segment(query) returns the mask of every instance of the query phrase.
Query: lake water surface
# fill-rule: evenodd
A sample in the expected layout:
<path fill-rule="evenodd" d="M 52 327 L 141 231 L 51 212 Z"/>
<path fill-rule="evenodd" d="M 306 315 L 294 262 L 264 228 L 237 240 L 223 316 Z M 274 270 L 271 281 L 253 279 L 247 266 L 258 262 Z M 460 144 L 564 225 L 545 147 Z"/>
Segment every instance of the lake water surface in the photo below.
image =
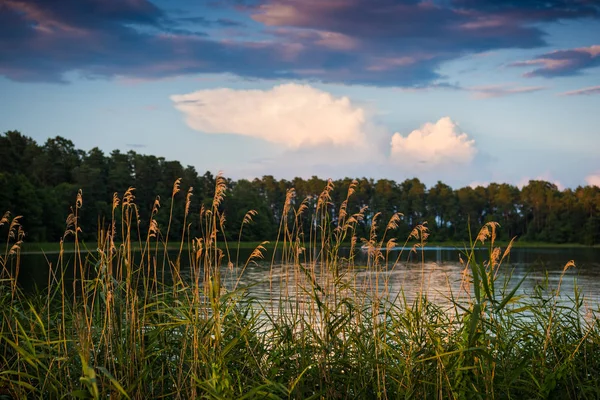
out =
<path fill-rule="evenodd" d="M 358 287 L 377 287 L 379 291 L 386 290 L 386 296 L 393 298 L 400 293 L 409 300 L 414 299 L 422 290 L 428 294 L 429 299 L 444 304 L 451 291 L 455 296 L 461 293 L 461 285 L 464 275 L 464 266 L 460 262 L 460 258 L 466 260 L 465 254 L 456 248 L 444 247 L 432 247 L 412 253 L 406 250 L 401 253 L 392 251 L 389 259 L 399 261 L 382 268 L 376 273 L 364 267 L 368 262 L 366 252 L 360 251 L 356 252 L 355 266 L 342 272 Z M 509 287 L 526 277 L 519 291 L 522 294 L 532 293 L 536 286 L 548 281 L 550 287 L 556 288 L 561 278 L 565 264 L 571 260 L 575 261 L 577 267 L 568 269 L 564 274 L 561 284 L 561 293 L 564 298 L 572 297 L 576 285 L 591 305 L 600 305 L 600 248 L 516 248 L 511 251 L 510 257 L 499 269 L 499 285 L 510 275 Z M 249 291 L 252 296 L 263 301 L 272 301 L 280 296 L 295 292 L 294 275 L 290 273 L 291 268 L 276 261 L 271 267 L 270 263 L 250 264 L 239 278 L 239 285 L 250 285 Z M 23 254 L 21 260 L 20 283 L 27 290 L 45 286 L 48 279 L 48 261 L 56 264 L 57 254 Z M 225 285 L 231 288 L 238 282 L 237 278 L 223 266 Z M 487 250 L 476 251 L 479 261 L 487 260 L 489 254 Z M 244 260 L 249 256 L 250 250 L 241 250 L 239 260 Z M 64 259 L 71 265 L 70 258 L 75 255 L 66 254 Z M 265 259 L 271 260 L 272 253 L 266 255 Z M 186 267 L 182 266 L 182 274 L 186 273 Z"/>

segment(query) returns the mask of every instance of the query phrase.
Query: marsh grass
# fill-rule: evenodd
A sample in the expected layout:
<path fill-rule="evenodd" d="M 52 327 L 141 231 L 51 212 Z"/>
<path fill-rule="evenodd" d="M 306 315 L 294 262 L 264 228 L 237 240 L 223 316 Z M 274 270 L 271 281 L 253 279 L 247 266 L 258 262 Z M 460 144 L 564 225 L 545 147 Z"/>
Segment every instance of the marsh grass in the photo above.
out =
<path fill-rule="evenodd" d="M 225 180 L 219 175 L 212 206 L 200 209 L 202 236 L 191 238 L 185 222 L 180 244 L 168 243 L 171 226 L 160 227 L 154 218 L 161 205 L 156 199 L 146 233 L 139 230 L 134 188 L 113 199 L 111 220 L 99 231 L 97 249 L 89 253 L 80 247 L 78 215 L 84 199 L 79 192 L 55 257 L 48 256 L 49 278 L 46 289 L 25 294 L 18 285 L 20 250 L 25 235 L 18 218 L 5 213 L 0 226 L 8 234 L 4 252 L 0 256 L 0 394 L 17 398 L 192 398 L 242 399 L 447 398 L 451 399 L 600 398 L 600 325 L 597 312 L 587 307 L 577 288 L 566 303 L 559 287 L 540 286 L 526 296 L 520 295 L 519 285 L 499 278 L 498 271 L 506 266 L 512 243 L 503 250 L 495 246 L 497 223 L 487 223 L 466 248 L 461 259 L 464 269 L 460 292 L 453 293 L 449 283 L 445 305 L 432 303 L 426 295 L 428 276 L 421 270 L 421 295 L 413 302 L 390 288 L 388 271 L 402 267 L 402 257 L 425 246 L 429 235 L 426 224 L 417 225 L 404 243 L 405 252 L 392 256 L 400 213 L 385 221 L 373 217 L 369 238 L 357 238 L 356 231 L 365 210 L 350 214 L 348 206 L 357 183 L 351 184 L 346 200 L 335 209 L 331 204 L 331 181 L 324 189 L 313 208 L 289 189 L 269 274 L 271 301 L 257 302 L 240 280 L 249 264 L 264 261 L 266 243 L 258 244 L 247 260 L 239 260 L 239 244 L 222 243 L 225 217 L 219 209 L 226 192 Z M 356 265 L 354 255 L 362 245 L 368 253 L 366 265 Z M 477 260 L 474 249 L 484 243 L 490 250 L 486 260 Z M 239 235 L 256 214 L 250 210 L 244 218 Z M 354 269 L 368 270 L 367 279 L 358 281 Z M 75 250 L 74 258 L 63 257 L 66 243 Z M 173 187 L 172 197 L 181 196 L 179 179 Z M 187 219 L 192 190 L 186 194 L 185 213 Z M 311 220 L 309 232 L 302 230 L 305 217 Z M 350 245 L 351 251 L 342 257 L 341 247 Z M 225 289 L 224 280 L 235 284 Z M 175 256 L 166 249 L 177 248 Z"/>

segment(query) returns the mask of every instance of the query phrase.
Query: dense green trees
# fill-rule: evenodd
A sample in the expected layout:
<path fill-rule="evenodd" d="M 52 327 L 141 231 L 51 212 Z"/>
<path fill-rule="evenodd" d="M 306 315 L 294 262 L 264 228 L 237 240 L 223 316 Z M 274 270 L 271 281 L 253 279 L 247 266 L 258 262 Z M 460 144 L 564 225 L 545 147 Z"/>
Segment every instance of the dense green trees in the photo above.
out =
<path fill-rule="evenodd" d="M 16 131 L 9 131 L 0 136 L 0 213 L 8 210 L 22 216 L 29 241 L 55 241 L 61 237 L 65 227 L 65 220 L 80 188 L 83 193 L 83 206 L 79 211 L 83 237 L 88 240 L 95 240 L 99 226 L 105 226 L 110 217 L 113 193 L 123 194 L 129 187 L 133 187 L 140 216 L 140 228 L 146 226 L 157 195 L 162 206 L 156 218 L 165 234 L 173 204 L 170 232 L 171 238 L 178 238 L 183 230 L 183 207 L 188 189 L 193 186 L 188 222 L 191 232 L 200 229 L 198 216 L 201 205 L 209 202 L 214 192 L 215 177 L 208 171 L 202 176 L 191 166 L 183 167 L 179 162 L 129 151 L 125 154 L 116 149 L 107 156 L 97 147 L 86 152 L 75 148 L 71 141 L 60 137 L 50 138 L 42 145 Z M 384 179 L 377 180 L 361 178 L 348 206 L 351 213 L 368 206 L 365 219 L 359 223 L 358 234 L 366 236 L 375 212 L 381 212 L 381 220 L 386 221 L 395 213 L 403 213 L 402 223 L 397 231 L 398 238 L 405 238 L 416 224 L 427 221 L 434 241 L 467 240 L 465 233 L 470 223 L 472 231 L 491 220 L 501 223 L 500 238 L 506 240 L 519 235 L 523 240 L 562 243 L 600 244 L 600 188 L 587 186 L 560 191 L 555 185 L 542 181 L 532 181 L 520 190 L 513 185 L 492 183 L 487 187 L 453 189 L 440 181 L 429 189 L 416 178 L 400 182 Z M 295 205 L 305 200 L 309 210 L 314 209 L 319 195 L 328 182 L 315 176 L 309 179 L 277 180 L 272 175 L 252 180 L 229 181 L 229 192 L 222 206 L 227 216 L 228 239 L 237 239 L 243 217 L 250 208 L 257 211 L 252 224 L 244 227 L 242 240 L 267 240 L 276 237 L 287 191 L 291 187 L 296 189 Z M 336 209 L 345 199 L 351 178 L 333 181 L 331 215 L 335 224 Z M 182 177 L 180 192 L 172 198 L 173 182 Z M 309 230 L 312 222 L 307 217 L 303 220 L 305 231 Z"/>

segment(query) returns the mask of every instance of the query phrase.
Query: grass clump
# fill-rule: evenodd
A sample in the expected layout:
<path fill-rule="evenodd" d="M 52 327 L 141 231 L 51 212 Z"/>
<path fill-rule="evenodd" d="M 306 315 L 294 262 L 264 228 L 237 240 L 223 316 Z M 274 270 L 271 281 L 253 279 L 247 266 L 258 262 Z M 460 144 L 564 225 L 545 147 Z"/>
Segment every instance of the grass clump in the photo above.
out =
<path fill-rule="evenodd" d="M 426 275 L 421 275 L 421 294 L 413 301 L 391 290 L 387 272 L 403 264 L 389 251 L 397 245 L 393 233 L 401 217 L 397 213 L 384 225 L 373 217 L 369 238 L 357 239 L 356 226 L 363 219 L 364 209 L 352 215 L 347 208 L 357 183 L 351 184 L 346 200 L 335 209 L 330 202 L 331 183 L 327 184 L 312 211 L 289 189 L 274 254 L 263 279 L 269 282 L 271 301 L 256 301 L 242 282 L 243 273 L 250 263 L 264 262 L 266 242 L 257 246 L 247 260 L 239 260 L 239 252 L 221 241 L 225 219 L 219 208 L 226 193 L 225 180 L 218 176 L 212 206 L 200 210 L 202 237 L 190 237 L 184 222 L 181 243 L 169 243 L 170 224 L 161 228 L 154 218 L 161 204 L 156 199 L 146 233 L 137 229 L 139 218 L 133 188 L 112 201 L 112 219 L 100 233 L 96 251 L 89 253 L 80 249 L 78 214 L 84 199 L 78 194 L 56 257 L 48 262 L 50 271 L 47 288 L 27 294 L 19 286 L 20 250 L 24 234 L 18 218 L 6 214 L 0 223 L 9 233 L 5 252 L 0 257 L 0 394 L 20 398 L 160 398 L 269 399 L 422 398 L 451 399 L 600 398 L 600 325 L 597 312 L 587 308 L 578 290 L 565 303 L 559 289 L 542 285 L 526 296 L 519 294 L 520 283 L 497 278 L 510 252 L 510 245 L 503 251 L 495 245 L 497 223 L 487 223 L 465 251 L 463 281 L 458 294 L 449 289 L 447 303 L 437 305 L 426 296 Z M 417 225 L 403 246 L 418 253 L 430 234 L 425 224 Z M 476 260 L 474 248 L 488 242 L 490 250 L 486 260 Z M 361 246 L 368 254 L 366 265 L 356 265 L 355 254 Z M 63 249 L 68 240 L 76 251 L 72 258 L 65 257 Z M 247 212 L 241 229 L 252 221 L 255 211 Z M 303 218 L 311 218 L 310 231 L 303 231 Z M 180 195 L 180 180 L 174 184 L 172 197 Z M 191 190 L 186 194 L 185 215 L 189 213 Z M 369 273 L 359 281 L 356 266 Z M 350 252 L 340 250 L 350 242 Z"/>

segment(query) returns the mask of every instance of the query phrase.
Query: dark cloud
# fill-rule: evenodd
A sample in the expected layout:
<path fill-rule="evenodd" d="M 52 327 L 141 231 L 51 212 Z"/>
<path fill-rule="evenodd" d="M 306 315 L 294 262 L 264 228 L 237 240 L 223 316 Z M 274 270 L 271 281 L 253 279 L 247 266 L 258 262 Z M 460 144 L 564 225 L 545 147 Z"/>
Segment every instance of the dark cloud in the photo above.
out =
<path fill-rule="evenodd" d="M 84 24 L 88 27 L 106 27 L 113 24 L 126 23 L 158 25 L 165 16 L 163 12 L 148 0 L 122 0 L 118 1 L 112 0 L 59 0 L 2 0 L 0 3 L 4 12 L 24 15 L 31 19 L 35 19 L 39 25 L 52 24 L 58 24 L 74 26 Z"/>
<path fill-rule="evenodd" d="M 587 17 L 598 17 L 600 14 L 600 6 L 598 0 L 453 0 L 454 7 L 472 10 L 478 10 L 482 12 L 508 15 L 519 20 L 536 22 Z"/>
<path fill-rule="evenodd" d="M 532 71 L 526 73 L 525 76 L 530 77 L 542 76 L 543 77 L 568 76 L 579 74 L 582 70 L 595 67 L 600 66 L 600 45 L 585 47 L 573 49 L 556 51 L 538 56 L 533 59 L 509 64 L 515 67 L 534 67 Z"/>
<path fill-rule="evenodd" d="M 431 2 L 379 0 L 369 1 L 351 1 L 330 3 L 316 0 L 273 1 L 256 8 L 252 16 L 256 20 L 270 26 L 309 29 L 319 32 L 333 32 L 355 39 L 371 50 L 378 50 L 382 53 L 397 55 L 408 52 L 413 53 L 420 49 L 424 52 L 444 53 L 452 55 L 484 51 L 500 48 L 529 48 L 543 45 L 543 32 L 537 28 L 523 25 L 501 15 L 485 14 L 471 10 L 464 10 L 438 6 Z"/>
<path fill-rule="evenodd" d="M 199 25 L 205 27 L 224 27 L 222 28 L 231 27 L 242 27 L 246 25 L 242 22 L 224 18 L 211 19 L 201 16 L 196 16 L 192 17 L 181 17 L 176 19 L 176 21 L 190 24 Z"/>
<path fill-rule="evenodd" d="M 213 5 L 235 9 L 265 26 L 264 32 L 248 31 L 248 36 L 214 39 L 205 32 L 191 29 L 203 26 L 211 32 L 218 28 L 238 28 L 244 25 L 236 20 L 206 16 L 172 16 L 146 0 L 0 0 L 0 74 L 14 80 L 62 82 L 66 72 L 75 72 L 87 77 L 108 77 L 157 78 L 197 73 L 229 73 L 247 78 L 300 79 L 385 86 L 421 87 L 443 83 L 444 79 L 438 72 L 441 63 L 467 55 L 499 49 L 534 48 L 545 45 L 544 32 L 538 23 L 578 18 L 597 18 L 599 7 L 595 0 L 502 1 L 482 0 L 427 1 L 413 0 L 226 0 Z M 590 64 L 583 60 L 578 63 L 584 68 Z"/>

